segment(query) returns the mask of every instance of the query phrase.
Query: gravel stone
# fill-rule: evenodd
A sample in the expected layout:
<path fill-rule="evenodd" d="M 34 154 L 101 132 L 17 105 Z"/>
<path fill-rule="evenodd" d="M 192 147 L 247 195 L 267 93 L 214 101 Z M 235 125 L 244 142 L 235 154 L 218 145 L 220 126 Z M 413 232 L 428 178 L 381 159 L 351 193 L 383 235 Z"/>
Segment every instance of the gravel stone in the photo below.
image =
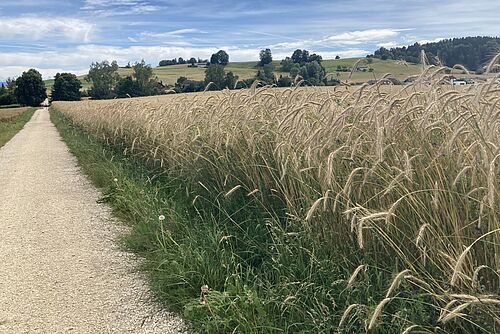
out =
<path fill-rule="evenodd" d="M 187 333 L 187 327 L 181 318 L 164 310 L 153 302 L 144 278 L 138 270 L 140 259 L 120 249 L 116 241 L 127 229 L 114 221 L 109 207 L 97 202 L 101 195 L 82 174 L 75 159 L 69 152 L 50 120 L 48 110 L 41 108 L 12 140 L 0 149 L 0 334 L 35 333 Z"/>

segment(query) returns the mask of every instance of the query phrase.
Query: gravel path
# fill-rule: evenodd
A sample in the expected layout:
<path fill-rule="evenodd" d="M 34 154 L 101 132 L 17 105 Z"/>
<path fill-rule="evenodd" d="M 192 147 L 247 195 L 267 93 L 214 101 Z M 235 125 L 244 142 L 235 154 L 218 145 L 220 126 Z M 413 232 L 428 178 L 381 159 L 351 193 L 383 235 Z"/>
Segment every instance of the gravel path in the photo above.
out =
<path fill-rule="evenodd" d="M 150 302 L 147 287 L 137 268 L 138 260 L 132 254 L 120 251 L 115 243 L 117 237 L 126 229 L 113 222 L 109 207 L 96 202 L 100 195 L 81 173 L 74 158 L 69 152 L 49 118 L 49 112 L 43 109 L 36 112 L 30 122 L 8 143 L 0 151 L 0 333 L 180 333 L 185 327 L 181 319 L 160 309 Z"/>

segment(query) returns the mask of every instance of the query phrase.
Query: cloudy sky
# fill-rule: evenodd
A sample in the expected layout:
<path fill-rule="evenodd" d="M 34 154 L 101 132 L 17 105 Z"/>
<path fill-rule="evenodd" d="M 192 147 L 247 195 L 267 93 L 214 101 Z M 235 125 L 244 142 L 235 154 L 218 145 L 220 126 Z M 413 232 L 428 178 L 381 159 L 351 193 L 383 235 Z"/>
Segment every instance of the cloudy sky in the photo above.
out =
<path fill-rule="evenodd" d="M 14 76 L 31 67 L 37 68 L 47 78 L 61 71 L 84 73 L 93 61 L 116 60 L 121 64 L 145 59 L 149 63 L 156 65 L 160 59 L 199 57 L 208 58 L 210 54 L 219 49 L 227 50 L 232 61 L 256 60 L 260 49 L 270 47 L 276 59 L 289 55 L 295 48 L 304 48 L 319 53 L 325 58 L 363 56 L 382 46 L 389 47 L 445 38 L 478 35 L 500 35 L 500 0 L 410 0 L 371 0 L 215 0 L 192 1 L 187 0 L 0 0 L 0 80 Z"/>

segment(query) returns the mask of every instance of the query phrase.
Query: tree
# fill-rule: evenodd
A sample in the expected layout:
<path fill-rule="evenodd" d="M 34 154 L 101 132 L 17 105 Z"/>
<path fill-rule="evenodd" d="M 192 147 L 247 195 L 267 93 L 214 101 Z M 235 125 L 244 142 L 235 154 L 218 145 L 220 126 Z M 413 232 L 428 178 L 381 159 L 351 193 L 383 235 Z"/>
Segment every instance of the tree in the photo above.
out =
<path fill-rule="evenodd" d="M 80 90 L 82 86 L 76 75 L 69 73 L 57 73 L 55 77 L 54 86 L 53 85 L 51 96 L 53 101 L 78 101 L 81 99 L 81 95 Z"/>
<path fill-rule="evenodd" d="M 286 58 L 282 60 L 280 64 L 281 70 L 283 72 L 290 72 L 294 64 L 293 60 L 289 57 L 286 57 Z"/>
<path fill-rule="evenodd" d="M 119 79 L 118 70 L 118 65 L 115 60 L 110 64 L 107 60 L 99 63 L 97 62 L 91 64 L 86 80 L 93 84 L 89 91 L 89 95 L 90 95 L 92 99 L 107 99 L 114 98 L 115 96 L 114 88 Z"/>
<path fill-rule="evenodd" d="M 116 86 L 115 91 L 116 95 L 121 98 L 128 97 L 135 97 L 140 96 L 140 92 L 136 81 L 133 80 L 132 76 L 128 76 L 124 78 L 120 78 Z"/>
<path fill-rule="evenodd" d="M 16 83 L 14 79 L 8 78 L 7 79 L 5 85 L 3 83 L 0 89 L 0 105 L 8 105 L 17 104 L 17 99 L 15 93 Z"/>
<path fill-rule="evenodd" d="M 195 92 L 202 91 L 204 90 L 205 86 L 203 81 L 199 81 L 191 80 L 185 77 L 182 76 L 177 79 L 177 81 L 175 84 L 175 91 L 179 93 Z"/>
<path fill-rule="evenodd" d="M 188 62 L 193 68 L 194 66 L 195 65 L 197 61 L 196 58 L 192 57 L 188 60 Z"/>
<path fill-rule="evenodd" d="M 281 74 L 277 82 L 278 87 L 290 87 L 292 84 L 293 83 L 290 77 L 286 76 L 283 76 Z"/>
<path fill-rule="evenodd" d="M 150 65 L 146 64 L 144 60 L 140 61 L 142 62 L 136 63 L 133 67 L 133 72 L 134 70 L 133 76 L 136 80 L 139 91 L 140 96 L 149 96 L 158 94 L 158 87 L 156 79 L 152 68 Z"/>
<path fill-rule="evenodd" d="M 223 89 L 226 85 L 226 78 L 224 68 L 224 66 L 219 64 L 213 63 L 211 63 L 207 68 L 205 71 L 205 86 L 210 85 L 208 84 L 213 83 L 217 89 Z"/>
<path fill-rule="evenodd" d="M 208 85 L 212 82 L 214 86 L 211 85 L 210 89 L 214 90 L 218 89 L 219 90 L 226 88 L 234 89 L 238 80 L 238 76 L 231 72 L 225 73 L 223 65 L 215 64 L 210 64 L 205 71 L 205 79 L 204 83 L 206 87 Z"/>
<path fill-rule="evenodd" d="M 166 66 L 176 65 L 178 62 L 176 58 L 175 58 L 171 60 L 162 60 L 159 62 L 159 66 L 161 67 Z"/>
<path fill-rule="evenodd" d="M 119 79 L 115 89 L 115 92 L 118 97 L 123 97 L 150 96 L 159 94 L 160 91 L 151 66 L 147 64 L 143 61 L 137 63 L 132 66 L 133 72 L 132 76 L 128 76 L 124 78 Z"/>
<path fill-rule="evenodd" d="M 294 63 L 298 63 L 301 64 L 305 63 L 309 61 L 309 52 L 306 50 L 302 50 L 298 49 L 294 51 L 291 58 Z"/>
<path fill-rule="evenodd" d="M 186 64 L 186 61 L 181 57 L 179 57 L 177 63 L 180 64 Z"/>
<path fill-rule="evenodd" d="M 273 59 L 271 50 L 268 48 L 264 50 L 261 50 L 259 56 L 260 59 L 259 66 L 263 66 L 271 63 Z"/>
<path fill-rule="evenodd" d="M 223 50 L 219 50 L 218 52 L 213 54 L 210 59 L 210 63 L 213 64 L 223 65 L 224 66 L 228 64 L 229 62 L 229 55 Z"/>
<path fill-rule="evenodd" d="M 322 56 L 315 54 L 309 54 L 309 51 L 305 50 L 297 49 L 292 54 L 291 58 L 285 58 L 281 63 L 281 71 L 289 71 L 291 78 L 296 78 L 299 74 L 309 85 L 325 85 L 325 70 L 321 64 Z"/>
<path fill-rule="evenodd" d="M 338 55 L 336 55 L 335 59 L 338 60 L 340 59 L 340 56 Z"/>
<path fill-rule="evenodd" d="M 299 71 L 299 75 L 309 84 L 314 86 L 319 85 L 324 85 L 325 77 L 325 70 L 318 61 L 314 61 L 305 64 L 301 67 Z"/>
<path fill-rule="evenodd" d="M 37 106 L 41 104 L 47 97 L 45 85 L 41 75 L 36 69 L 31 69 L 26 72 L 23 72 L 22 76 L 16 80 L 16 84 L 15 93 L 18 103 L 29 106 Z"/>
<path fill-rule="evenodd" d="M 315 54 L 313 54 L 309 56 L 306 62 L 311 62 L 315 61 L 319 63 L 321 63 L 322 59 L 322 56 Z"/>
<path fill-rule="evenodd" d="M 234 75 L 234 73 L 232 72 L 228 72 L 225 77 L 225 87 L 229 88 L 230 89 L 234 89 L 238 80 L 238 76 Z"/>
<path fill-rule="evenodd" d="M 263 69 L 258 71 L 256 75 L 256 79 L 264 82 L 270 85 L 275 84 L 276 82 L 276 78 L 274 74 L 274 66 L 271 62 L 271 64 L 268 64 L 264 65 Z"/>

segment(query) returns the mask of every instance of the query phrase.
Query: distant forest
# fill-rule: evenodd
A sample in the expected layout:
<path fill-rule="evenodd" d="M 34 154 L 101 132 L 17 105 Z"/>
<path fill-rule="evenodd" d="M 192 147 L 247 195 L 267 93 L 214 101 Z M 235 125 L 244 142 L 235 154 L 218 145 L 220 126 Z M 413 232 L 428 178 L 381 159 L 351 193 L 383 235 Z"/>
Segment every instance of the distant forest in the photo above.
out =
<path fill-rule="evenodd" d="M 421 50 L 425 50 L 429 63 L 434 64 L 438 63 L 436 56 L 443 65 L 451 67 L 457 64 L 461 64 L 470 70 L 477 71 L 481 71 L 484 65 L 488 63 L 496 54 L 500 52 L 500 37 L 465 37 L 461 38 L 446 39 L 437 42 L 422 44 L 416 43 L 407 47 L 400 47 L 388 49 L 382 47 L 368 57 L 378 58 L 383 60 L 387 59 L 402 60 L 414 63 L 420 63 L 420 58 Z"/>

